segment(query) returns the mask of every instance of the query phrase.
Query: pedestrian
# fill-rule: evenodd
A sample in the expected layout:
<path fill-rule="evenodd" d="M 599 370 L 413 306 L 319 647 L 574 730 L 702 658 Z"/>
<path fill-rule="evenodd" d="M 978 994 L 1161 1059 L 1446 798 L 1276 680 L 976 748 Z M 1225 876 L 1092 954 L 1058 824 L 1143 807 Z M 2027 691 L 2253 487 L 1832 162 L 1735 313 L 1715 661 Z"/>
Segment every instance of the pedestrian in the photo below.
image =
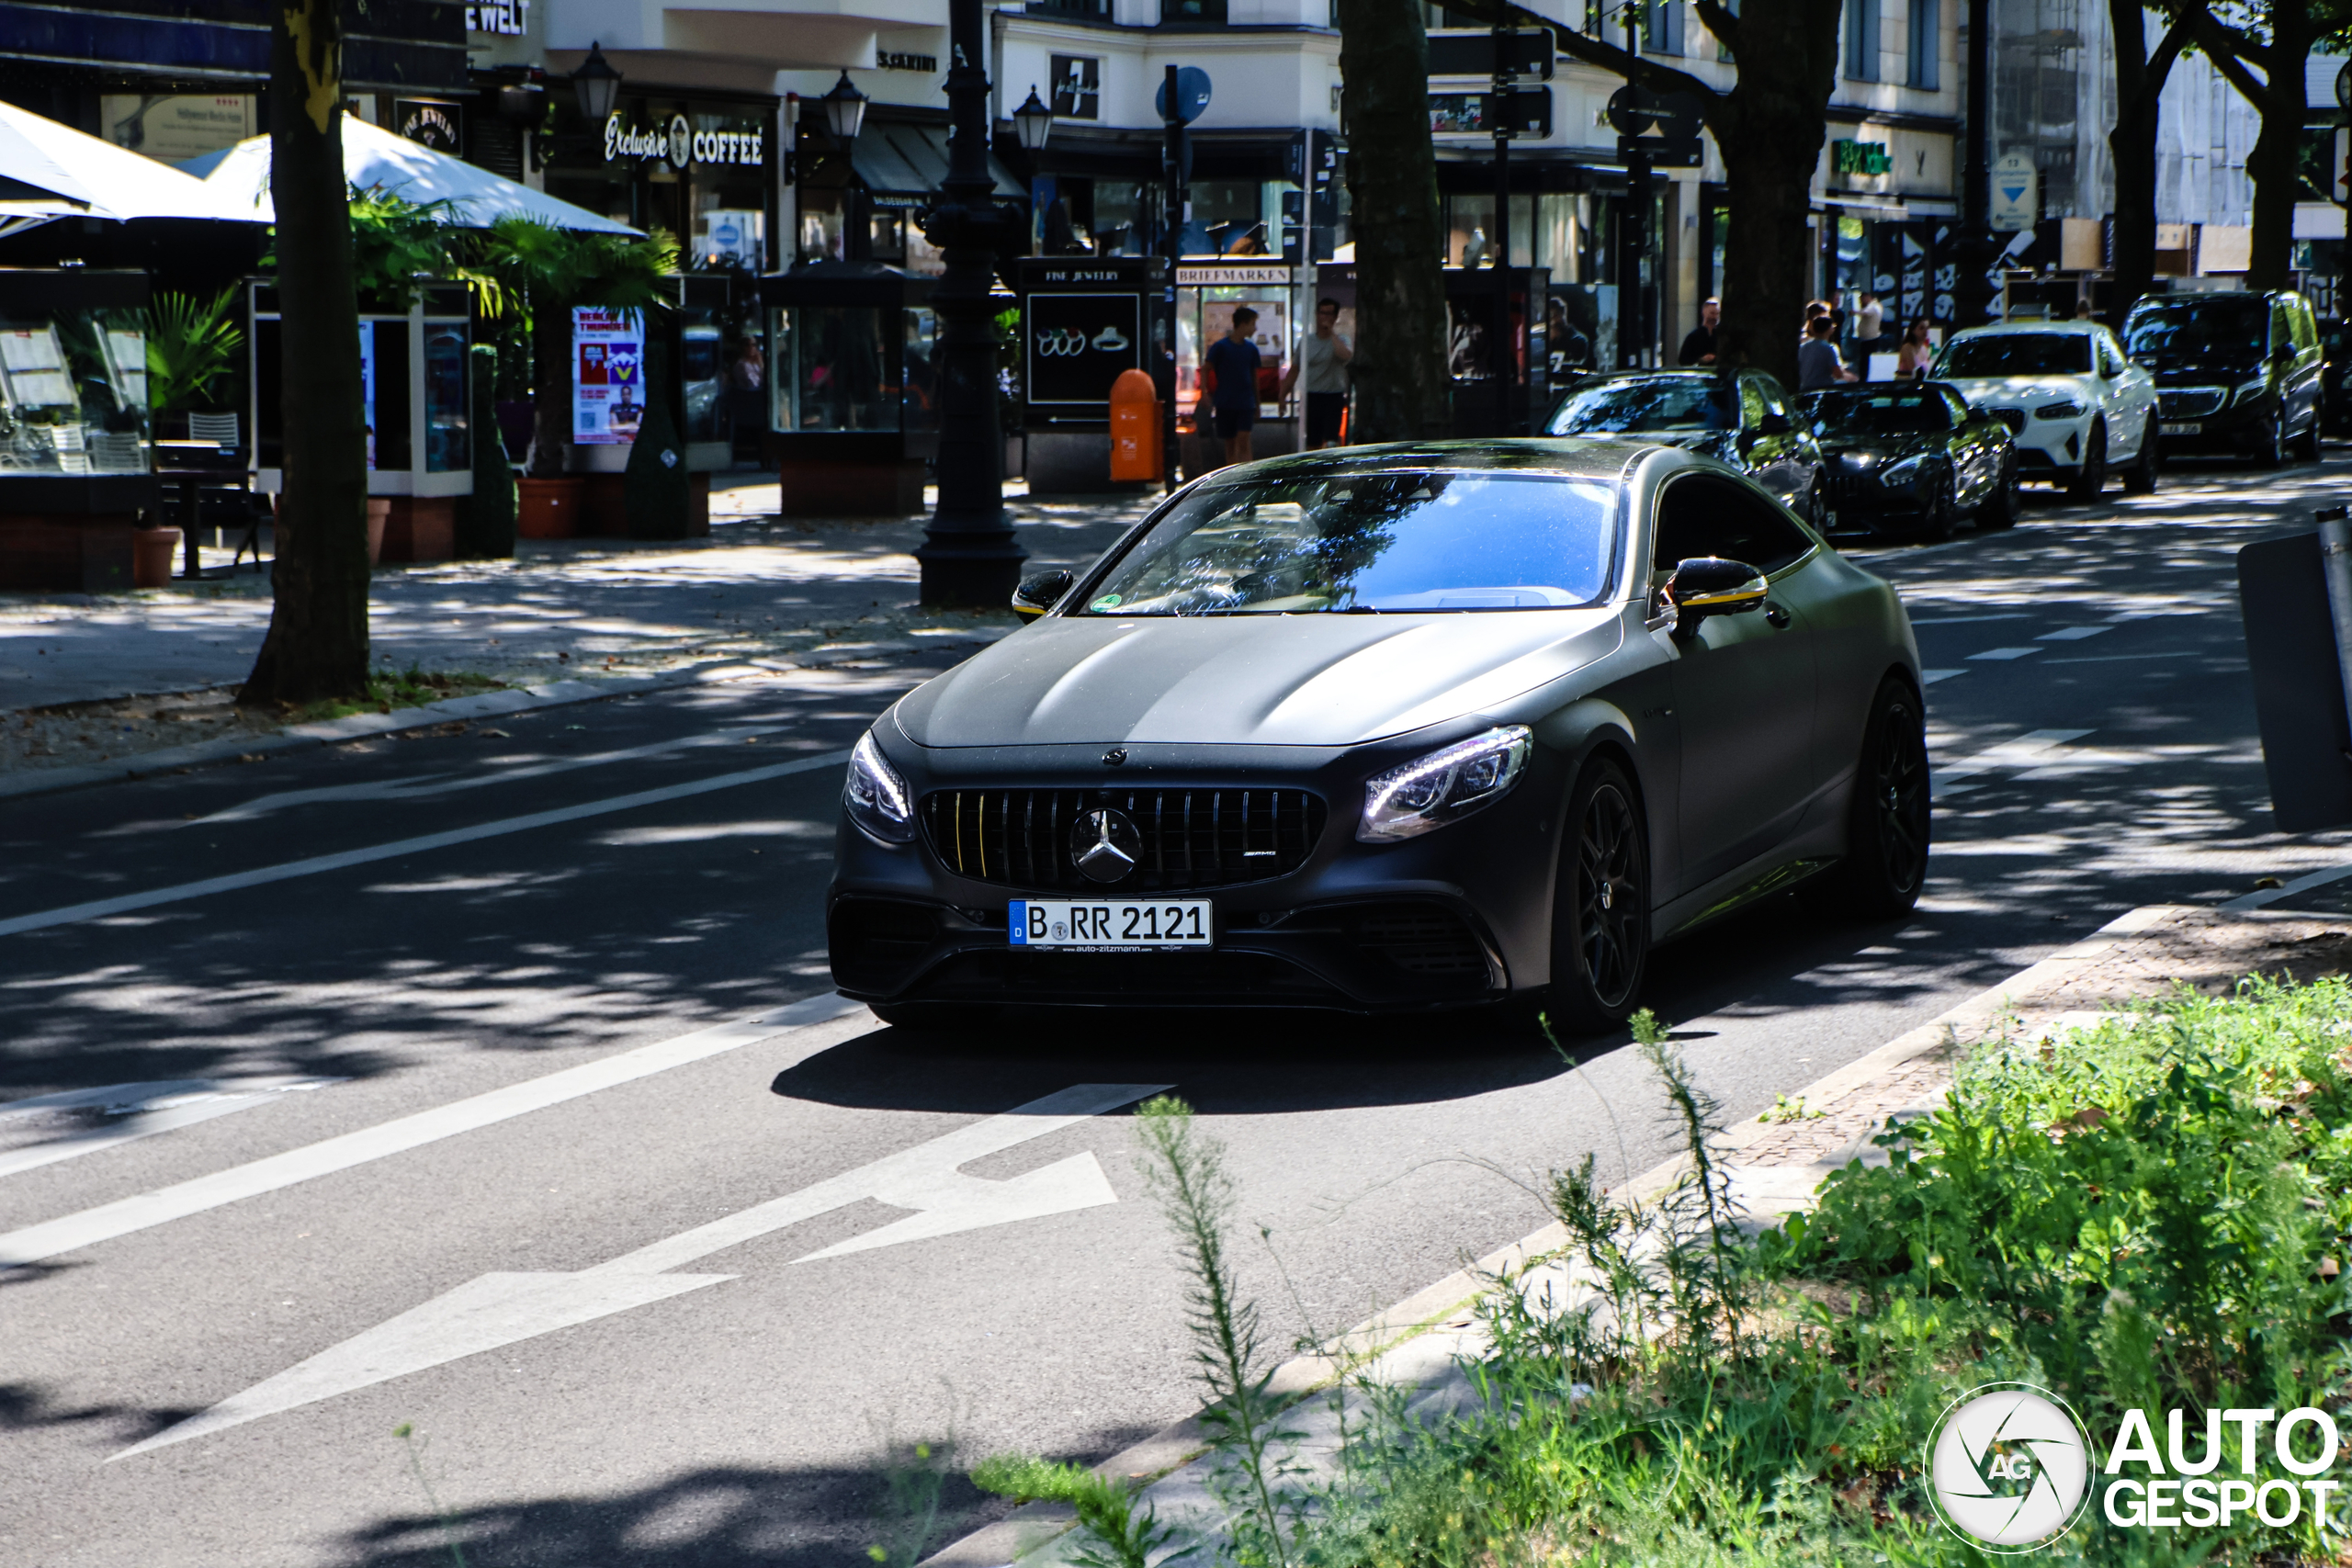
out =
<path fill-rule="evenodd" d="M 1929 323 L 1924 317 L 1915 321 L 1905 333 L 1897 351 L 1896 375 L 1898 378 L 1925 378 L 1936 351 L 1930 338 Z"/>
<path fill-rule="evenodd" d="M 1336 331 L 1340 307 L 1335 299 L 1325 298 L 1317 302 L 1313 331 L 1302 336 L 1297 355 L 1282 381 L 1282 395 L 1285 400 L 1303 374 L 1305 381 L 1305 449 L 1311 450 L 1338 444 L 1347 400 L 1352 348 L 1349 340 Z"/>
<path fill-rule="evenodd" d="M 1856 340 L 1866 350 L 1875 347 L 1883 333 L 1883 309 L 1877 296 L 1872 292 L 1866 290 L 1861 293 L 1857 317 Z"/>
<path fill-rule="evenodd" d="M 1859 380 L 1858 375 L 1844 365 L 1833 340 L 1835 328 L 1832 319 L 1826 313 L 1814 318 L 1807 328 L 1807 340 L 1799 352 L 1799 393 L 1807 393 L 1823 389 L 1837 384 Z"/>
<path fill-rule="evenodd" d="M 1701 306 L 1699 324 L 1683 339 L 1677 362 L 1683 367 L 1713 367 L 1718 356 L 1717 333 L 1721 317 L 1720 299 L 1709 298 Z"/>
<path fill-rule="evenodd" d="M 1808 302 L 1804 309 L 1804 315 L 1800 333 L 1800 346 L 1809 340 L 1813 324 L 1815 321 L 1826 318 L 1829 309 L 1826 302 L 1816 299 Z"/>
<path fill-rule="evenodd" d="M 1261 356 L 1250 337 L 1258 312 L 1245 305 L 1235 308 L 1227 334 L 1211 345 L 1204 356 L 1204 367 L 1213 377 L 1212 403 L 1216 432 L 1225 444 L 1225 460 L 1227 465 L 1252 461 L 1252 431 L 1260 404 L 1257 383 Z"/>

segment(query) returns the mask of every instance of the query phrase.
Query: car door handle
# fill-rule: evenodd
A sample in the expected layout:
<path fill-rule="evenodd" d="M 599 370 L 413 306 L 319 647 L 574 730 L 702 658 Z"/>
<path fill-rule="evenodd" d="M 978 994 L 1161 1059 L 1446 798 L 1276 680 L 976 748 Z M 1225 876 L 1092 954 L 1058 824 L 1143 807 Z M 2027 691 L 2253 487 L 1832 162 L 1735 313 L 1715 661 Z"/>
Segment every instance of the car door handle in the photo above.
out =
<path fill-rule="evenodd" d="M 1788 610 L 1767 599 L 1762 611 L 1765 620 L 1776 629 L 1785 629 L 1791 623 L 1792 618 Z"/>

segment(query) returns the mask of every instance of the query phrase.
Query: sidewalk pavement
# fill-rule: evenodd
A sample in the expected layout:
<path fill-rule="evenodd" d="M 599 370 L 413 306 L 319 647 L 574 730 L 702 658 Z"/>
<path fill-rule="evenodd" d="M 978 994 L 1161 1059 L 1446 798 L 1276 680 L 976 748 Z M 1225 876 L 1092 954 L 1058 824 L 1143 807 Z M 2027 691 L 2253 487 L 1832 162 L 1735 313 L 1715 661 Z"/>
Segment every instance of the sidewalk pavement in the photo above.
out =
<path fill-rule="evenodd" d="M 2309 980 L 2352 970 L 2352 921 L 2320 916 L 2154 905 L 2128 912 L 2097 932 L 1816 1082 L 1764 1117 L 1731 1127 L 1713 1147 L 1754 1225 L 1807 1208 L 1824 1178 L 1856 1158 L 1875 1166 L 1889 1157 L 1871 1140 L 1891 1123 L 1939 1107 L 1961 1057 L 1982 1042 L 2044 1041 L 2180 986 L 2217 996 L 2250 972 Z M 1476 1303 L 1507 1280 L 1544 1311 L 1572 1312 L 1595 1294 L 1578 1265 L 1562 1257 L 1568 1235 L 1556 1222 L 1433 1284 L 1345 1335 L 1331 1355 L 1301 1356 L 1276 1370 L 1272 1386 L 1281 1395 L 1312 1395 L 1290 1412 L 1284 1425 L 1304 1435 L 1295 1456 L 1302 1490 L 1336 1480 L 1341 1455 L 1341 1410 L 1351 1429 L 1361 1429 L 1371 1404 L 1361 1393 L 1332 1390 L 1340 1377 L 1392 1390 L 1411 1419 L 1430 1424 L 1475 1408 L 1478 1398 L 1467 1372 L 1487 1351 Z M 1162 1562 L 1209 1563 L 1231 1522 L 1210 1485 L 1215 1461 L 1197 1416 L 1168 1427 L 1094 1467 L 1110 1479 L 1157 1477 L 1142 1494 L 1162 1523 L 1179 1527 L 1181 1543 Z M 1070 1568 L 1084 1542 L 1066 1505 L 1030 1504 L 939 1551 L 922 1568 Z M 1656 1201 L 1682 1177 L 1688 1157 L 1677 1157 L 1623 1181 L 1611 1190 L 1618 1200 Z"/>
<path fill-rule="evenodd" d="M 991 641 L 1017 626 L 1011 611 L 928 612 L 916 604 L 922 520 L 808 521 L 778 517 L 778 485 L 766 482 L 715 491 L 709 538 L 661 544 L 611 539 L 520 542 L 515 559 L 380 567 L 370 592 L 370 645 L 378 664 L 482 675 L 515 687 L 672 675 L 720 661 L 791 668 L 895 660 L 932 645 Z M 228 691 L 249 673 L 272 613 L 267 574 L 243 571 L 161 589 L 105 595 L 0 594 L 0 772 L 84 767 L 213 738 L 275 734 L 277 723 L 231 710 Z M 1091 560 L 1158 499 L 1149 495 L 1032 501 L 1015 483 L 1007 501 L 1033 570 Z M 206 566 L 226 566 L 228 551 L 205 548 Z M 194 692 L 195 699 L 122 701 Z"/>

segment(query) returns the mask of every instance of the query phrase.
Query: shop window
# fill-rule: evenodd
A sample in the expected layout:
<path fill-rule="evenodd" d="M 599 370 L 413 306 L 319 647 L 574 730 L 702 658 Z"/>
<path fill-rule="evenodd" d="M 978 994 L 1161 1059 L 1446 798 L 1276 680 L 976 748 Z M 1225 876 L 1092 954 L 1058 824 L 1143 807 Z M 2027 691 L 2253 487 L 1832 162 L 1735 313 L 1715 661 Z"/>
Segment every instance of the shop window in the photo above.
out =
<path fill-rule="evenodd" d="M 1881 0 L 1851 0 L 1846 8 L 1846 76 L 1852 81 L 1876 82 L 1880 75 L 1881 20 Z"/>
<path fill-rule="evenodd" d="M 467 381 L 467 332 L 458 325 L 430 325 L 424 332 L 424 367 L 425 414 L 425 467 L 428 473 L 453 473 L 470 469 L 471 455 L 468 415 L 469 400 Z"/>
<path fill-rule="evenodd" d="M 1147 187 L 1139 182 L 1100 179 L 1093 182 L 1093 229 L 1096 254 L 1147 254 L 1148 237 L 1157 230 L 1148 203 L 1159 198 L 1159 186 Z"/>
<path fill-rule="evenodd" d="M 1094 57 L 1055 55 L 1050 57 L 1052 110 L 1057 118 L 1087 120 L 1099 118 L 1100 60 Z"/>
<path fill-rule="evenodd" d="M 1685 8 L 1680 0 L 1647 0 L 1643 16 L 1643 45 L 1645 51 L 1678 56 L 1684 54 Z"/>
<path fill-rule="evenodd" d="M 1939 0 L 1908 0 L 1906 82 L 1911 87 L 1931 91 L 1939 89 L 1940 18 Z"/>

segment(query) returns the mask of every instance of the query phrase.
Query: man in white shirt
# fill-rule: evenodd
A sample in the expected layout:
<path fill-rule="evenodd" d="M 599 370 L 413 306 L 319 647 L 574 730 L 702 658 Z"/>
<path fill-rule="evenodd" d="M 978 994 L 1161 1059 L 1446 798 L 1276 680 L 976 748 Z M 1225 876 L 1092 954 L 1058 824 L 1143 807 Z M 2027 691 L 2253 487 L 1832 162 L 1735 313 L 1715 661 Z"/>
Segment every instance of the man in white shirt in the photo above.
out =
<path fill-rule="evenodd" d="M 1309 450 L 1338 444 L 1349 391 L 1347 365 L 1353 359 L 1351 343 L 1335 331 L 1340 306 L 1327 297 L 1317 305 L 1314 330 L 1300 340 L 1300 350 L 1282 381 L 1282 395 L 1286 399 L 1303 373 L 1305 378 L 1306 416 L 1304 448 Z"/>
<path fill-rule="evenodd" d="M 1856 342 L 1866 349 L 1878 342 L 1883 331 L 1883 309 L 1876 295 L 1869 290 L 1861 294 L 1857 318 Z"/>

